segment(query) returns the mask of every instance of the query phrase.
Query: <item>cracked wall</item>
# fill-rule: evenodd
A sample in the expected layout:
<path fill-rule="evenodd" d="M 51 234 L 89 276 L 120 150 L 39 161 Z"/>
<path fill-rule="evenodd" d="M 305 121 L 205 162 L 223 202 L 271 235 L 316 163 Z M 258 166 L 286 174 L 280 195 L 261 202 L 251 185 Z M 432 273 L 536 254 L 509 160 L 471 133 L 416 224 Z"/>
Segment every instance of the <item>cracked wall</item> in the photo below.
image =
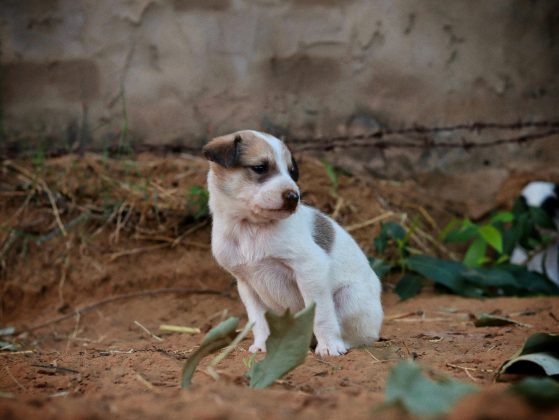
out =
<path fill-rule="evenodd" d="M 3 141 L 30 141 L 38 138 L 69 143 L 75 142 L 75 128 L 87 120 L 89 141 L 105 144 L 118 140 L 124 124 L 138 142 L 200 144 L 209 136 L 248 127 L 298 135 L 343 134 L 354 125 L 367 129 L 377 125 L 444 124 L 475 121 L 508 121 L 555 117 L 559 94 L 559 7 L 554 0 L 523 1 L 517 0 L 482 1 L 330 0 L 139 0 L 90 2 L 67 0 L 5 0 L 0 4 L 2 109 Z"/>

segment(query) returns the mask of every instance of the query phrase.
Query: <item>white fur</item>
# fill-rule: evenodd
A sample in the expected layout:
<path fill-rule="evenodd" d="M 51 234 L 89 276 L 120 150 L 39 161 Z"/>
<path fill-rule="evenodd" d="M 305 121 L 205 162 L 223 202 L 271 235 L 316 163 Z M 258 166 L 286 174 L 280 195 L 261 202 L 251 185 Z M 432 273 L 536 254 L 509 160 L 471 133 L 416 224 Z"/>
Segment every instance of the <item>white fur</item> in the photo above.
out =
<path fill-rule="evenodd" d="M 525 198 L 528 206 L 539 207 L 547 198 L 551 196 L 555 196 L 554 190 L 555 186 L 553 183 L 549 182 L 538 181 L 534 181 L 527 184 L 522 191 L 521 195 Z"/>
<path fill-rule="evenodd" d="M 316 352 L 321 355 L 341 355 L 352 346 L 369 345 L 378 339 L 383 317 L 380 295 L 381 290 L 380 283 L 360 248 L 350 235 L 334 221 L 330 219 L 335 231 L 335 239 L 328 253 L 313 241 L 313 229 L 316 210 L 300 203 L 293 214 L 268 214 L 267 210 L 278 208 L 282 192 L 287 188 L 300 191 L 289 175 L 284 146 L 281 141 L 272 136 L 255 132 L 259 137 L 273 148 L 279 173 L 262 184 L 238 187 L 243 190 L 226 195 L 212 170 L 208 173 L 208 187 L 210 194 L 210 207 L 213 217 L 212 240 L 212 252 L 219 264 L 237 278 L 239 293 L 248 313 L 249 320 L 254 323 L 254 341 L 249 350 L 253 352 L 266 350 L 266 340 L 270 332 L 264 315 L 268 309 L 281 314 L 288 308 L 294 313 L 315 302 L 316 308 L 314 331 L 317 341 Z"/>

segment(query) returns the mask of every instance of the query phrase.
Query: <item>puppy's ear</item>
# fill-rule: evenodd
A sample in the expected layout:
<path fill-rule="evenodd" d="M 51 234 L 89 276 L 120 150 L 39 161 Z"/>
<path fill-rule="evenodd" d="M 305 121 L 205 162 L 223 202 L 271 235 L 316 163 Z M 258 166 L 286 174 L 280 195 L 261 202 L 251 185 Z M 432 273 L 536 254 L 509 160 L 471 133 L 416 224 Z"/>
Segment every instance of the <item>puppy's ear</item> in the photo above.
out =
<path fill-rule="evenodd" d="M 240 145 L 243 139 L 238 135 L 228 135 L 226 136 L 218 137 L 212 140 L 203 147 L 203 153 L 205 158 L 226 168 L 231 168 L 237 166 L 239 162 L 240 152 Z"/>

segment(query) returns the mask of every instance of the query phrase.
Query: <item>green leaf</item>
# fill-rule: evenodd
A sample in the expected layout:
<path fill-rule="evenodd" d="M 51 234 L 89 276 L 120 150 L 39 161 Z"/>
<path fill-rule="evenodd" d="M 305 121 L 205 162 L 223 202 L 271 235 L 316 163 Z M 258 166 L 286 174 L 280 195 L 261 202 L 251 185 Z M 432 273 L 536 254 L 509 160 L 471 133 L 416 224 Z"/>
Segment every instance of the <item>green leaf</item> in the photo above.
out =
<path fill-rule="evenodd" d="M 462 225 L 462 221 L 458 219 L 454 218 L 442 229 L 442 230 L 439 235 L 439 240 L 444 241 L 446 241 L 446 237 L 447 237 L 449 233 L 454 231 L 459 230 Z"/>
<path fill-rule="evenodd" d="M 396 242 L 405 240 L 406 234 L 406 230 L 399 224 L 395 222 L 390 222 L 381 224 L 381 229 L 374 241 L 375 249 L 377 253 L 382 253 L 385 251 L 389 241 L 392 240 Z"/>
<path fill-rule="evenodd" d="M 288 309 L 282 317 L 268 311 L 266 317 L 270 330 L 270 334 L 266 342 L 267 353 L 263 360 L 253 365 L 249 373 L 251 388 L 264 388 L 270 385 L 303 362 L 308 352 L 312 336 L 315 307 L 314 303 L 293 316 Z"/>
<path fill-rule="evenodd" d="M 468 268 L 465 265 L 459 262 L 443 260 L 428 256 L 412 256 L 406 259 L 406 264 L 409 270 L 414 271 L 435 282 L 446 287 L 455 293 L 460 294 L 465 296 L 476 297 L 482 296 L 484 291 L 466 282 L 461 274 Z"/>
<path fill-rule="evenodd" d="M 547 229 L 557 230 L 557 227 L 552 218 L 542 209 L 538 207 L 530 207 L 530 214 L 535 224 L 540 227 Z"/>
<path fill-rule="evenodd" d="M 478 315 L 477 314 L 473 324 L 477 327 L 486 327 L 499 326 L 519 324 L 518 322 L 512 319 L 505 317 L 486 313 L 482 313 Z"/>
<path fill-rule="evenodd" d="M 400 280 L 396 286 L 394 290 L 403 301 L 417 295 L 421 290 L 423 286 L 421 276 L 415 273 L 411 272 L 407 272 Z"/>
<path fill-rule="evenodd" d="M 466 266 L 471 267 L 479 267 L 485 256 L 487 244 L 483 238 L 479 237 L 472 242 L 467 251 L 464 257 L 463 261 Z"/>
<path fill-rule="evenodd" d="M 492 247 L 501 254 L 503 251 L 503 241 L 501 232 L 498 229 L 491 225 L 484 225 L 478 229 L 479 235 Z"/>
<path fill-rule="evenodd" d="M 15 334 L 15 327 L 9 326 L 10 327 L 6 327 L 0 328 L 0 336 L 10 336 Z"/>
<path fill-rule="evenodd" d="M 3 341 L 0 340 L 0 351 L 14 351 L 18 350 L 18 346 L 15 344 Z"/>
<path fill-rule="evenodd" d="M 513 213 L 509 212 L 500 212 L 496 214 L 490 219 L 490 223 L 494 224 L 495 223 L 506 223 L 514 221 L 514 217 Z"/>
<path fill-rule="evenodd" d="M 518 282 L 514 275 L 507 271 L 496 267 L 487 268 L 483 267 L 465 270 L 460 275 L 469 282 L 477 285 L 486 287 L 488 286 L 501 287 L 505 286 L 518 287 L 523 287 Z"/>
<path fill-rule="evenodd" d="M 542 374 L 553 376 L 559 375 L 559 335 L 546 333 L 537 333 L 530 336 L 518 352 L 501 366 L 497 375 L 508 374 L 526 374 L 538 376 Z"/>
<path fill-rule="evenodd" d="M 200 361 L 206 356 L 230 344 L 235 339 L 235 330 L 239 323 L 239 318 L 235 317 L 231 317 L 212 328 L 204 338 L 200 346 L 189 358 L 184 365 L 181 377 L 181 388 L 187 388 L 191 383 L 192 377 Z"/>
<path fill-rule="evenodd" d="M 405 238 L 406 234 L 406 230 L 399 224 L 395 222 L 388 222 L 384 224 L 383 225 L 381 230 L 386 232 L 387 236 L 392 239 L 397 240 L 402 240 Z"/>
<path fill-rule="evenodd" d="M 384 253 L 388 244 L 390 240 L 398 241 L 404 239 L 406 233 L 404 228 L 397 223 L 393 222 L 387 223 L 381 223 L 381 228 L 379 233 L 374 240 L 375 249 L 377 253 Z"/>
<path fill-rule="evenodd" d="M 377 258 L 372 257 L 368 257 L 369 263 L 371 267 L 377 276 L 382 279 L 384 275 L 391 271 L 393 267 L 392 265 L 384 260 Z"/>
<path fill-rule="evenodd" d="M 474 385 L 466 384 L 447 378 L 435 381 L 424 375 L 420 366 L 411 361 L 398 363 L 390 372 L 387 382 L 385 394 L 385 402 L 389 404 L 396 404 L 400 405 L 413 415 L 424 416 L 434 416 L 443 414 L 449 411 L 460 399 L 469 394 L 478 390 Z"/>
<path fill-rule="evenodd" d="M 543 378 L 526 378 L 521 381 L 510 386 L 508 390 L 510 392 L 520 395 L 537 407 L 548 408 L 559 405 L 559 385 L 555 380 L 545 377 Z"/>
<path fill-rule="evenodd" d="M 470 226 L 464 229 L 457 230 L 451 231 L 444 237 L 444 242 L 449 243 L 457 243 L 466 242 L 472 239 L 477 235 L 478 231 L 477 227 Z"/>
<path fill-rule="evenodd" d="M 504 373 L 520 373 L 538 375 L 542 372 L 549 376 L 555 376 L 559 375 L 559 359 L 556 354 L 543 352 L 539 353 L 534 353 L 517 357 L 512 361 L 503 367 Z"/>
<path fill-rule="evenodd" d="M 518 289 L 527 293 L 538 293 L 550 295 L 559 295 L 559 287 L 554 283 L 542 275 L 528 270 L 525 266 L 521 266 L 512 264 L 501 264 L 498 269 L 506 271 L 515 277 Z"/>
<path fill-rule="evenodd" d="M 502 254 L 495 262 L 495 264 L 499 265 L 509 261 L 510 258 L 509 255 L 505 254 Z"/>

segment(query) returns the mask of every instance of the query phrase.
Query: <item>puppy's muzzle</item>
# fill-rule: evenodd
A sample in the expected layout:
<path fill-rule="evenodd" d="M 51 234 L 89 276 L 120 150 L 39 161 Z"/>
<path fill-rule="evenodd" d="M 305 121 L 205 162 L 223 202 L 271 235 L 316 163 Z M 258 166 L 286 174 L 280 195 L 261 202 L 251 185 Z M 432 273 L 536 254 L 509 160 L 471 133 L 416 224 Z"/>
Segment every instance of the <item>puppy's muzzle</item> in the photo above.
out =
<path fill-rule="evenodd" d="M 293 212 L 296 208 L 298 204 L 299 200 L 299 194 L 295 191 L 291 190 L 287 190 L 282 193 L 283 199 L 283 205 L 282 209 L 288 211 Z"/>

